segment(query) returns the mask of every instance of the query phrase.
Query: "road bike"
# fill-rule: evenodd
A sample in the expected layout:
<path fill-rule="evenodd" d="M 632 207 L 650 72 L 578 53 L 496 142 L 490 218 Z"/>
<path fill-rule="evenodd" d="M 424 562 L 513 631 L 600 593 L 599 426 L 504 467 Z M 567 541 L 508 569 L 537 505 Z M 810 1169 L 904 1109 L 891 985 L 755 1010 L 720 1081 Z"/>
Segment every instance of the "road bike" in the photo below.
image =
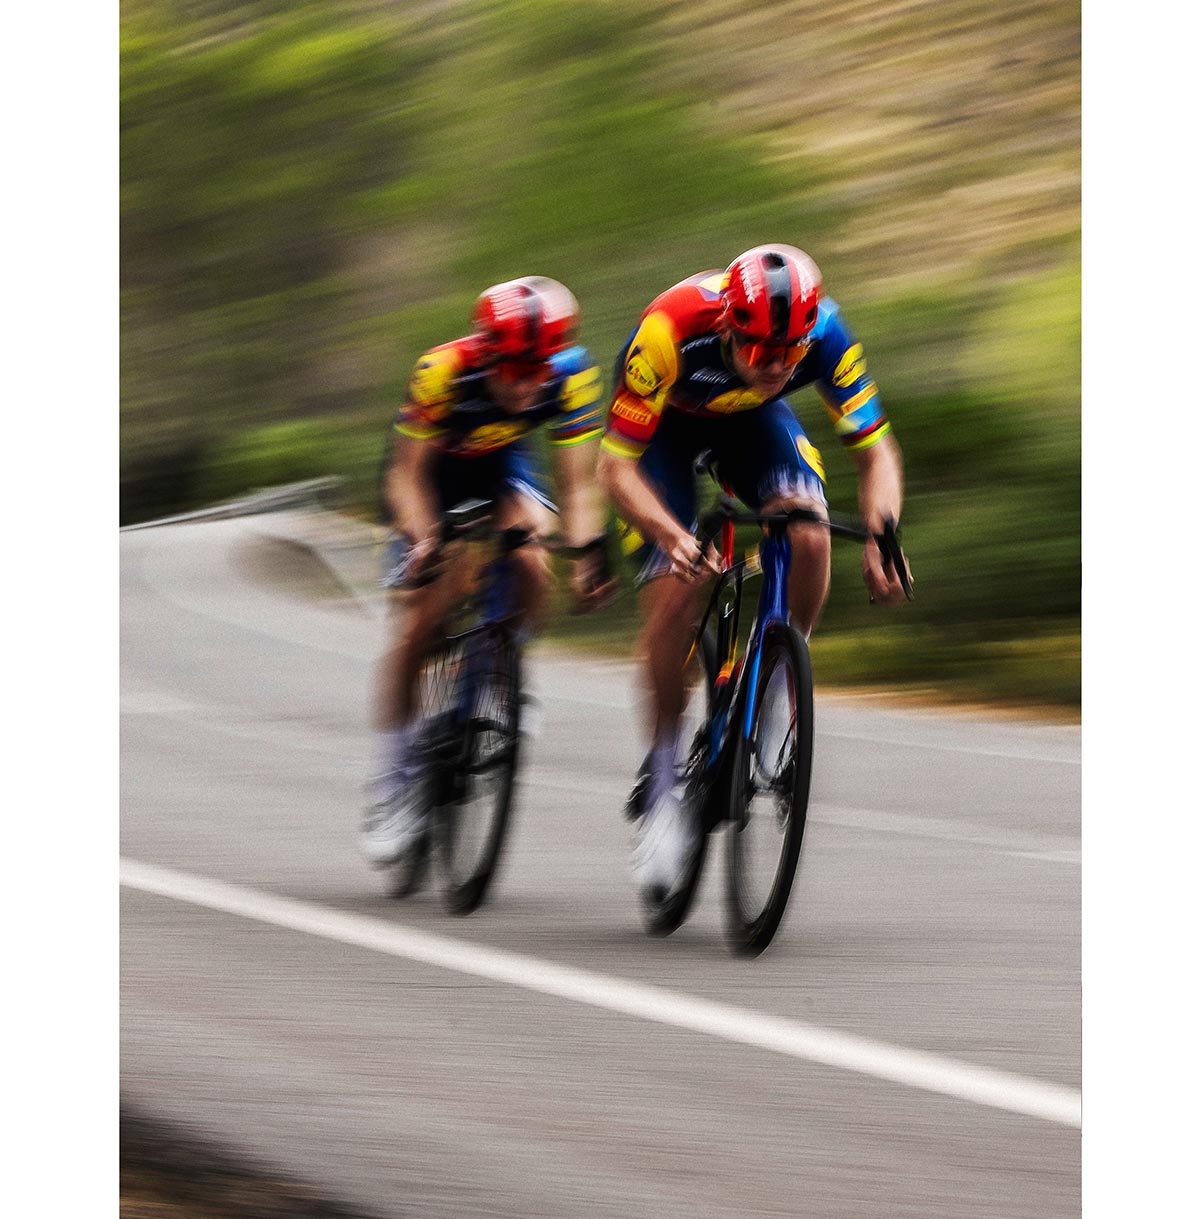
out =
<path fill-rule="evenodd" d="M 453 556 L 460 575 L 466 574 L 469 590 L 453 621 L 448 621 L 438 642 L 428 654 L 418 679 L 419 722 L 416 748 L 422 761 L 420 798 L 426 814 L 421 833 L 399 861 L 389 867 L 389 895 L 403 899 L 420 889 L 435 859 L 441 876 L 442 896 L 448 909 L 456 914 L 472 913 L 487 898 L 506 839 L 521 748 L 521 708 L 526 704 L 522 685 L 523 636 L 518 622 L 517 573 L 510 558 L 529 543 L 571 558 L 600 559 L 598 585 L 607 582 L 607 540 L 603 535 L 579 547 L 538 536 L 523 526 L 497 530 L 491 526 L 494 506 L 489 500 L 471 499 L 452 507 L 441 520 L 437 558 L 426 575 L 406 583 L 416 588 L 433 580 Z M 474 570 L 468 556 L 453 554 L 461 542 L 491 546 L 491 558 Z"/>
<path fill-rule="evenodd" d="M 419 723 L 416 747 L 422 760 L 422 803 L 426 811 L 422 833 L 389 872 L 389 894 L 400 899 L 419 890 L 434 859 L 439 867 L 443 900 L 451 913 L 469 914 L 485 900 L 499 863 L 510 818 L 521 743 L 522 647 L 516 621 L 516 575 L 509 556 L 535 539 L 527 528 L 491 529 L 492 503 L 469 499 L 445 513 L 439 541 L 442 549 L 467 541 L 490 543 L 493 556 L 475 573 L 466 602 L 425 661 L 419 679 Z M 416 587 L 433 579 L 428 576 L 409 584 Z"/>
<path fill-rule="evenodd" d="M 894 567 L 909 600 L 913 593 L 894 523 L 887 522 L 882 533 L 871 535 L 856 521 L 824 517 L 806 509 L 769 514 L 743 512 L 727 494 L 702 518 L 697 536 L 703 550 L 716 540 L 722 569 L 695 633 L 686 666 L 700 675 L 691 713 L 694 730 L 683 734 L 687 749 L 677 770 L 685 811 L 699 831 L 696 843 L 673 890 L 645 889 L 641 895 L 645 925 L 652 934 L 667 935 L 676 930 L 688 915 L 700 881 L 710 834 L 726 828 L 725 902 L 727 935 L 731 948 L 739 954 L 758 955 L 772 942 L 786 907 L 801 854 L 808 805 L 813 755 L 813 679 L 807 643 L 787 618 L 787 586 L 791 555 L 786 527 L 797 520 L 828 528 L 832 535 L 864 540 L 873 535 L 887 566 Z M 737 654 L 744 582 L 762 576 L 758 607 L 743 654 Z M 735 525 L 755 524 L 765 531 L 757 548 L 735 559 Z M 648 780 L 643 772 L 628 803 L 631 818 L 642 814 Z M 696 464 L 719 477 L 708 454 Z"/>

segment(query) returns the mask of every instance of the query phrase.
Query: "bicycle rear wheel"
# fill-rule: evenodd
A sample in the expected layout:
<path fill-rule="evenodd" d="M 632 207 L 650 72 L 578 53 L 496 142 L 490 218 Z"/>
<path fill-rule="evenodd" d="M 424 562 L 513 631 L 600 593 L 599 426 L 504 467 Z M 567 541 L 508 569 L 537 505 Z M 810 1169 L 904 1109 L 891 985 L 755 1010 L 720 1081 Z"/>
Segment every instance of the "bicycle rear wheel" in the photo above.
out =
<path fill-rule="evenodd" d="M 698 834 L 697 844 L 679 885 L 673 893 L 665 894 L 642 890 L 641 899 L 644 927 L 649 934 L 659 936 L 671 935 L 687 918 L 697 893 L 707 851 L 708 836 L 705 826 L 705 806 L 710 794 L 706 767 L 713 709 L 713 688 L 717 667 L 715 641 L 708 631 L 699 640 L 687 674 L 690 696 L 681 723 L 680 738 L 687 752 L 683 762 L 684 797 L 686 812 L 693 818 Z"/>
<path fill-rule="evenodd" d="M 500 629 L 480 634 L 468 646 L 470 661 L 462 667 L 467 705 L 461 724 L 461 747 L 447 780 L 450 790 L 437 815 L 437 844 L 443 879 L 443 898 L 451 913 L 468 914 L 484 902 L 501 854 L 509 820 L 519 753 L 519 718 L 521 683 L 519 650 L 509 631 Z"/>
<path fill-rule="evenodd" d="M 732 949 L 746 955 L 758 955 L 771 943 L 784 913 L 800 857 L 808 804 L 813 748 L 813 702 L 811 667 L 806 643 L 793 627 L 777 623 L 768 626 L 763 638 L 754 712 L 748 739 L 739 734 L 730 786 L 730 826 L 727 851 L 727 932 Z"/>

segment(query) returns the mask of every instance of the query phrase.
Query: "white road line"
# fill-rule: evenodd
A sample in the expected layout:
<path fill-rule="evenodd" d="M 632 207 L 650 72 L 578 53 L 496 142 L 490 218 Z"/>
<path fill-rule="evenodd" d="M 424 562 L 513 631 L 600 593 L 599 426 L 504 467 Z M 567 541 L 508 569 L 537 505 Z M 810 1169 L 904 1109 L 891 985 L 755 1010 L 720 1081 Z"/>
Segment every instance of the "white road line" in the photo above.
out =
<path fill-rule="evenodd" d="M 374 661 L 382 642 L 366 646 L 339 640 L 329 626 L 331 610 L 322 611 L 321 626 L 307 629 L 300 625 L 305 616 L 298 605 L 287 603 L 288 619 L 286 626 L 277 619 L 268 624 L 254 602 L 231 609 L 228 604 L 219 604 L 219 585 L 208 587 L 208 601 L 198 601 L 179 589 L 180 575 L 169 564 L 182 561 L 174 549 L 148 550 L 141 557 L 139 575 L 158 595 L 196 615 L 299 646 L 361 661 Z M 1081 756 L 1071 756 L 1031 746 L 978 745 L 868 731 L 850 732 L 825 729 L 820 726 L 821 694 L 817 694 L 817 737 L 869 744 L 1076 766 L 1081 766 Z M 529 656 L 535 675 L 542 664 L 549 668 L 545 679 L 539 678 L 533 691 L 540 700 L 604 708 L 628 716 L 637 706 L 636 692 L 607 694 L 579 690 L 587 681 L 581 670 L 571 673 L 576 685 L 553 689 L 560 668 L 573 663 L 560 651 L 542 653 L 535 647 Z M 225 565 L 220 577 L 252 591 L 261 600 L 266 596 L 261 583 Z M 195 573 L 185 562 L 184 582 Z M 830 695 L 831 701 L 846 702 L 846 695 Z M 623 665 L 635 671 L 625 660 L 614 664 L 615 671 Z M 252 528 L 245 520 L 236 523 L 242 529 Z"/>
<path fill-rule="evenodd" d="M 972 755 L 1080 766 L 1081 758 L 1077 756 L 1067 757 L 1039 750 L 1012 747 L 969 745 L 933 740 L 919 740 L 912 737 L 865 732 L 857 733 L 826 730 L 817 727 L 816 734 L 818 738 L 838 739 L 862 743 L 895 745 L 905 748 L 925 749 Z"/>
<path fill-rule="evenodd" d="M 966 821 L 910 815 L 872 809 L 850 808 L 813 800 L 809 807 L 809 822 L 875 833 L 925 838 L 999 852 L 1005 855 L 1057 863 L 1077 864 L 1080 860 L 1080 850 L 1075 838 L 1055 835 L 1034 835 L 1018 832 L 991 833 Z M 603 796 L 612 800 L 615 808 L 623 807 L 631 784 L 615 784 L 594 778 L 564 779 L 560 772 L 541 766 L 528 766 L 519 777 L 524 792 L 559 791 L 576 795 Z"/>
<path fill-rule="evenodd" d="M 1005 1111 L 1076 1128 L 1081 1126 L 1081 1095 L 1075 1090 L 692 996 L 414 929 L 369 917 L 339 911 L 125 858 L 120 862 L 120 882 L 128 887 L 319 937 L 487 979 L 630 1016 L 696 1032 Z"/>
<path fill-rule="evenodd" d="M 1081 758 L 1034 748 L 1014 746 L 965 744 L 935 739 L 920 739 L 911 735 L 899 735 L 869 731 L 849 732 L 822 728 L 820 724 L 821 714 L 821 697 L 818 692 L 816 737 L 821 738 L 935 751 L 1076 766 L 1081 766 Z M 605 708 L 629 714 L 636 708 L 635 696 L 608 696 L 582 693 L 574 689 L 554 689 L 547 682 L 543 688 L 536 691 L 538 698 L 550 702 L 561 702 Z"/>
<path fill-rule="evenodd" d="M 1004 854 L 1043 859 L 1055 862 L 1079 862 L 1079 847 L 1077 841 L 1064 836 L 1036 835 L 1007 831 L 997 834 L 962 821 L 945 818 L 923 817 L 879 810 L 848 808 L 814 801 L 810 805 L 810 817 L 813 821 L 873 832 L 926 838 L 997 850 Z"/>
<path fill-rule="evenodd" d="M 278 748 L 292 748 L 336 758 L 348 767 L 365 767 L 367 759 L 365 734 L 293 721 L 283 722 L 255 718 L 252 711 L 207 699 L 202 701 L 182 699 L 164 690 L 126 685 L 121 690 L 122 715 L 150 715 L 235 738 L 268 743 Z M 1008 856 L 1056 864 L 1079 865 L 1081 852 L 1076 840 L 1065 836 L 1028 834 L 1015 831 L 992 834 L 966 821 L 901 814 L 874 809 L 851 808 L 814 801 L 808 809 L 811 822 L 877 833 L 925 838 L 999 852 Z M 527 765 L 518 777 L 526 801 L 542 790 L 607 798 L 615 810 L 623 807 L 630 784 L 591 777 L 571 780 L 543 765 Z"/>
<path fill-rule="evenodd" d="M 879 733 L 871 731 L 849 732 L 820 728 L 820 694 L 817 698 L 817 738 L 851 741 L 873 745 L 892 745 L 907 749 L 916 749 L 1076 766 L 1081 766 L 1081 757 L 1067 756 L 1033 748 L 964 744 L 934 739 L 919 739 L 913 736 Z M 632 713 L 637 704 L 632 697 L 608 697 L 546 687 L 536 691 L 538 698 L 548 702 L 560 702 L 605 708 L 628 714 Z"/>

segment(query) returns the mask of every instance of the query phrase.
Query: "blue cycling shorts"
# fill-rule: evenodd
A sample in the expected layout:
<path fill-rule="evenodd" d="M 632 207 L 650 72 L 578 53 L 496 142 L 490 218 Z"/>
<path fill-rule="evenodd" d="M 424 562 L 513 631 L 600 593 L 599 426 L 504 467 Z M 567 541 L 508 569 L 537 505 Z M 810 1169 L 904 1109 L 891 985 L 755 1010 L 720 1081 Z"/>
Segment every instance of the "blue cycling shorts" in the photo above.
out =
<path fill-rule="evenodd" d="M 780 495 L 805 497 L 823 505 L 826 501 L 820 456 L 808 440 L 799 421 L 784 399 L 776 398 L 755 409 L 723 416 L 702 416 L 667 410 L 639 462 L 639 469 L 678 520 L 695 531 L 697 524 L 697 492 L 694 459 L 706 449 L 714 453 L 722 482 L 753 512 Z M 663 551 L 644 541 L 631 552 L 639 567 L 638 584 L 668 573 L 670 564 Z"/>
<path fill-rule="evenodd" d="M 523 441 L 518 441 L 480 456 L 464 457 L 447 454 L 439 454 L 432 471 L 438 509 L 442 514 L 465 500 L 480 499 L 497 502 L 515 495 L 528 497 L 556 514 L 557 507 L 547 493 L 544 479 L 535 455 Z M 385 587 L 398 588 L 404 585 L 406 559 L 412 541 L 406 536 L 398 533 L 389 540 L 383 556 L 384 574 L 381 582 Z"/>

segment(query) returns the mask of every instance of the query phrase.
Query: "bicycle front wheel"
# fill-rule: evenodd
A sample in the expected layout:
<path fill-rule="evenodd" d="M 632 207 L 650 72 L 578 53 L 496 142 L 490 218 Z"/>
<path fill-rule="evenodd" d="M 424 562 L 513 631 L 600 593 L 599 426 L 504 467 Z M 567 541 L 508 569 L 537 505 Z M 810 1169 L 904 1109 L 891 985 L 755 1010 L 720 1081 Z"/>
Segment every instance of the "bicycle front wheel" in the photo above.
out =
<path fill-rule="evenodd" d="M 731 948 L 745 955 L 758 955 L 771 943 L 785 911 L 800 856 L 808 804 L 813 748 L 813 701 L 811 667 L 806 642 L 791 626 L 775 622 L 765 631 L 749 736 L 739 734 L 730 786 L 730 825 L 727 850 L 727 927 Z"/>
<path fill-rule="evenodd" d="M 680 740 L 686 751 L 682 761 L 683 796 L 686 816 L 693 820 L 697 834 L 695 846 L 676 889 L 668 894 L 642 890 L 641 897 L 643 923 L 648 934 L 666 937 L 679 928 L 690 912 L 698 890 L 707 852 L 706 806 L 710 796 L 707 766 L 713 709 L 713 687 L 717 672 L 716 643 L 709 630 L 698 641 L 685 675 L 687 699 L 681 723 Z"/>
<path fill-rule="evenodd" d="M 469 914 L 485 900 L 501 855 L 510 814 L 519 753 L 519 716 L 521 691 L 520 652 L 510 633 L 503 629 L 480 636 L 474 643 L 474 662 L 464 666 L 465 717 L 462 722 L 461 750 L 450 783 L 453 789 L 438 814 L 438 846 L 444 881 L 443 894 L 447 909 L 456 914 Z"/>

